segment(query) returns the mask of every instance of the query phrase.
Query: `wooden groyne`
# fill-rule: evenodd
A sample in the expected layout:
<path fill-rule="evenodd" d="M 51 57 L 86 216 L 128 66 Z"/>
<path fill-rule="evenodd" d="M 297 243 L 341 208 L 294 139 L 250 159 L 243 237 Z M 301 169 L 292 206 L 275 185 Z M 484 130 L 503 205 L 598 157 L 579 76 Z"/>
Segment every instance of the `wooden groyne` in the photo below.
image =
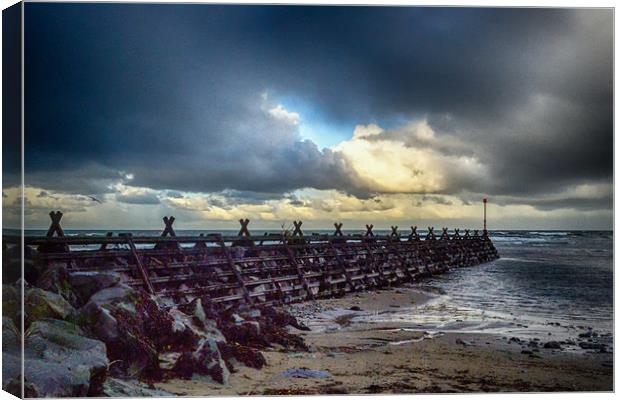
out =
<path fill-rule="evenodd" d="M 430 226 L 427 233 L 423 238 L 413 226 L 410 233 L 402 235 L 394 225 L 389 235 L 376 235 L 372 225 L 366 225 L 366 234 L 346 235 L 342 233 L 342 223 L 335 223 L 335 233 L 304 235 L 301 221 L 294 221 L 295 231 L 279 234 L 251 235 L 248 228 L 249 219 L 240 220 L 241 228 L 237 236 L 215 234 L 192 236 L 177 236 L 173 227 L 174 217 L 163 217 L 165 226 L 160 236 L 136 236 L 129 234 L 107 232 L 107 236 L 66 236 L 60 224 L 62 212 L 50 212 L 52 223 L 46 236 L 29 236 L 24 239 L 24 244 L 37 250 L 34 264 L 43 269 L 61 264 L 70 271 L 108 271 L 120 274 L 124 284 L 151 294 L 155 294 L 171 304 L 187 304 L 197 297 L 217 307 L 229 307 L 240 303 L 273 305 L 342 295 L 348 292 L 395 285 L 418 280 L 424 277 L 443 273 L 453 268 L 477 265 L 498 258 L 498 254 L 485 229 L 482 233 L 465 229 L 463 236 L 457 229 L 450 233 L 446 227 L 438 236 Z"/>

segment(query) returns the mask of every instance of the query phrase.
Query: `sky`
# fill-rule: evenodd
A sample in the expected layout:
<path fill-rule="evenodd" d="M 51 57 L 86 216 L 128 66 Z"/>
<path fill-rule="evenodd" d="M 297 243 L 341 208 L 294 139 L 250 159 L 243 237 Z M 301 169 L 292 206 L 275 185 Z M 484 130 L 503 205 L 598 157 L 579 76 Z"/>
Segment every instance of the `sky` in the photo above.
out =
<path fill-rule="evenodd" d="M 25 219 L 27 228 L 47 228 L 51 209 L 64 211 L 64 229 L 102 229 L 161 228 L 163 215 L 175 215 L 177 229 L 236 229 L 240 218 L 250 218 L 250 229 L 276 229 L 300 219 L 308 229 L 329 228 L 337 220 L 349 229 L 361 229 L 367 222 L 383 229 L 395 224 L 406 230 L 411 226 L 482 227 L 482 197 L 489 197 L 489 229 L 612 229 L 613 216 L 613 17 L 611 9 L 579 9 L 261 6 L 108 4 L 25 4 Z M 3 203 L 8 210 L 19 204 L 18 174 L 5 166 Z"/>

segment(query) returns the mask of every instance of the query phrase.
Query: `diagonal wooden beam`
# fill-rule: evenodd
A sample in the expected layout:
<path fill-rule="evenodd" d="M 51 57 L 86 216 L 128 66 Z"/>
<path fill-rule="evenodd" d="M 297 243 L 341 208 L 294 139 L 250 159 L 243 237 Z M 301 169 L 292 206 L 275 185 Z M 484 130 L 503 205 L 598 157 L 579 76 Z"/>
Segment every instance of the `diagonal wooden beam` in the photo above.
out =
<path fill-rule="evenodd" d="M 254 305 L 253 299 L 252 299 L 241 274 L 238 270 L 230 253 L 230 249 L 226 246 L 224 241 L 220 235 L 219 243 L 223 250 L 227 260 L 229 268 L 236 278 L 239 286 L 242 292 L 244 300 L 250 305 Z"/>
<path fill-rule="evenodd" d="M 137 268 L 147 290 L 151 294 L 155 294 L 155 291 L 150 281 L 147 270 L 145 268 L 142 263 L 141 258 L 138 254 L 134 243 L 132 239 L 131 235 L 127 235 L 126 238 L 128 244 L 132 255 L 136 263 Z"/>
<path fill-rule="evenodd" d="M 314 296 L 308 283 L 306 279 L 303 271 L 299 263 L 295 260 L 294 255 L 285 238 L 283 238 L 283 245 L 289 261 L 296 269 L 299 277 L 306 292 L 308 300 L 313 300 Z"/>

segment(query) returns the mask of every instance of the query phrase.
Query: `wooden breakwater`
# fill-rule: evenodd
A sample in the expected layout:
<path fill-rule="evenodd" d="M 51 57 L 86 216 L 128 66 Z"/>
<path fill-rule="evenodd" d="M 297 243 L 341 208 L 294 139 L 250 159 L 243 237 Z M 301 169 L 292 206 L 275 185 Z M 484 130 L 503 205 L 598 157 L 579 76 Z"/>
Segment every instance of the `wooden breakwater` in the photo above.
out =
<path fill-rule="evenodd" d="M 432 226 L 423 238 L 419 235 L 415 226 L 408 235 L 401 235 L 395 226 L 389 235 L 374 235 L 372 225 L 367 225 L 365 234 L 343 235 L 341 223 L 336 223 L 334 235 L 303 235 L 301 221 L 295 221 L 295 231 L 288 233 L 253 236 L 248 229 L 249 220 L 240 220 L 241 228 L 237 236 L 224 236 L 217 234 L 194 236 L 177 236 L 173 228 L 174 217 L 163 217 L 165 227 L 159 237 L 109 233 L 105 236 L 66 236 L 60 224 L 62 212 L 50 212 L 52 223 L 46 236 L 25 236 L 24 245 L 37 250 L 32 268 L 49 268 L 60 264 L 72 271 L 106 271 L 119 273 L 124 284 L 159 296 L 173 305 L 187 303 L 198 297 L 216 307 L 229 306 L 241 303 L 273 305 L 341 295 L 348 292 L 395 285 L 418 280 L 424 277 L 443 273 L 453 268 L 477 265 L 498 258 L 498 254 L 486 231 L 481 232 L 465 230 L 462 236 L 457 228 L 451 233 L 445 227 L 440 235 L 435 235 Z"/>

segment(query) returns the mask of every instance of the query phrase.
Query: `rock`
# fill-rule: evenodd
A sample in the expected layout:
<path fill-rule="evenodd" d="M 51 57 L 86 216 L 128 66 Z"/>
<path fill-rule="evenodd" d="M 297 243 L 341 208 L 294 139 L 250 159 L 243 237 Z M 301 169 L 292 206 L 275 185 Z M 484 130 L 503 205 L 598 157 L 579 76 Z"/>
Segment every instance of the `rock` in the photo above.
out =
<path fill-rule="evenodd" d="M 149 386 L 136 380 L 123 380 L 110 377 L 103 383 L 103 394 L 108 397 L 173 397 L 174 394 Z"/>
<path fill-rule="evenodd" d="M 299 330 L 306 331 L 311 331 L 308 327 L 298 322 L 296 318 L 289 314 L 281 311 L 276 310 L 274 307 L 258 307 L 266 321 L 268 321 L 276 326 L 285 327 L 289 325 Z"/>
<path fill-rule="evenodd" d="M 469 346 L 473 345 L 467 341 L 460 339 L 462 338 L 457 338 L 456 340 L 456 344 L 458 344 L 462 345 L 466 347 Z"/>
<path fill-rule="evenodd" d="M 138 292 L 130 287 L 123 284 L 119 284 L 102 290 L 101 290 L 90 297 L 89 301 L 94 303 L 100 305 L 123 302 L 130 303 L 136 302 L 139 298 Z"/>
<path fill-rule="evenodd" d="M 81 305 L 69 282 L 69 276 L 65 264 L 56 264 L 42 271 L 35 283 L 35 286 L 41 289 L 60 295 L 71 304 L 74 306 L 79 306 Z"/>
<path fill-rule="evenodd" d="M 606 350 L 606 345 L 603 343 L 597 343 L 583 342 L 579 342 L 579 346 L 583 349 L 603 350 Z"/>
<path fill-rule="evenodd" d="M 592 332 L 590 331 L 582 333 L 581 333 L 577 336 L 580 338 L 588 338 L 592 337 Z"/>
<path fill-rule="evenodd" d="M 546 342 L 543 347 L 547 349 L 559 349 L 561 350 L 562 348 L 560 343 L 556 341 L 549 341 L 551 342 Z"/>
<path fill-rule="evenodd" d="M 354 311 L 362 311 L 362 309 L 358 306 L 353 306 L 349 308 L 351 309 L 349 310 Z"/>
<path fill-rule="evenodd" d="M 510 343 L 521 343 L 521 340 L 519 338 L 515 337 L 511 337 L 508 341 Z"/>
<path fill-rule="evenodd" d="M 523 350 L 522 349 L 521 354 L 526 354 L 530 355 L 534 353 L 530 350 Z"/>
<path fill-rule="evenodd" d="M 21 290 L 18 290 L 15 286 L 11 285 L 2 285 L 2 313 L 3 317 L 9 317 L 18 327 L 21 323 Z"/>
<path fill-rule="evenodd" d="M 194 373 L 211 376 L 217 382 L 224 384 L 228 383 L 230 372 L 224 360 L 221 356 L 219 351 L 217 342 L 213 339 L 202 339 L 197 349 L 192 352 L 186 352 L 180 356 L 174 367 L 175 374 L 185 379 L 190 379 Z"/>
<path fill-rule="evenodd" d="M 107 375 L 108 360 L 104 343 L 83 336 L 83 331 L 76 325 L 65 321 L 50 319 L 33 322 L 26 332 L 24 371 L 26 391 L 36 397 L 82 397 L 99 395 L 102 391 L 102 385 Z"/>
<path fill-rule="evenodd" d="M 75 309 L 60 295 L 37 288 L 32 288 L 26 291 L 24 302 L 27 325 L 35 321 L 46 318 L 61 319 L 65 319 L 75 312 Z"/>
<path fill-rule="evenodd" d="M 178 352 L 166 352 L 159 354 L 159 368 L 165 371 L 172 371 L 174 368 L 179 358 L 181 357 L 182 353 Z"/>
<path fill-rule="evenodd" d="M 315 379 L 326 379 L 331 377 L 331 375 L 328 371 L 313 370 L 305 368 L 289 368 L 281 373 L 282 376 L 288 378 L 301 378 L 308 379 L 306 378 Z"/>
<path fill-rule="evenodd" d="M 161 313 L 156 315 L 157 305 L 145 295 L 140 293 L 125 285 L 116 285 L 93 294 L 87 304 L 80 309 L 78 318 L 82 326 L 89 330 L 95 337 L 106 344 L 109 358 L 113 360 L 113 368 L 111 372 L 115 377 L 125 377 L 134 378 L 138 376 L 151 379 L 157 377 L 159 372 L 159 364 L 157 350 L 157 345 L 153 339 L 162 340 L 169 338 L 171 334 L 162 334 L 162 331 L 170 332 L 172 324 L 170 319 L 163 318 Z M 149 315 L 146 308 L 153 310 L 153 315 Z"/>
<path fill-rule="evenodd" d="M 20 332 L 11 318 L 3 316 L 2 321 L 2 389 L 18 397 L 22 397 L 21 394 L 22 390 L 21 385 L 21 369 L 22 365 Z"/>
<path fill-rule="evenodd" d="M 534 348 L 538 348 L 538 342 L 536 341 L 531 340 L 528 344 L 528 347 Z"/>
<path fill-rule="evenodd" d="M 4 316 L 2 318 L 2 349 L 3 353 L 13 353 L 17 354 L 20 350 L 21 342 L 20 337 L 21 335 L 19 330 L 12 319 Z"/>
<path fill-rule="evenodd" d="M 18 258 L 8 261 L 3 260 L 2 267 L 2 280 L 3 284 L 14 284 L 17 280 L 21 278 L 22 275 L 21 262 L 19 258 Z M 21 387 L 20 390 L 21 393 Z"/>
<path fill-rule="evenodd" d="M 68 275 L 68 282 L 82 303 L 85 304 L 90 298 L 94 294 L 100 291 L 117 285 L 120 281 L 120 275 L 112 272 L 88 271 L 82 271 L 78 272 L 73 272 Z"/>

